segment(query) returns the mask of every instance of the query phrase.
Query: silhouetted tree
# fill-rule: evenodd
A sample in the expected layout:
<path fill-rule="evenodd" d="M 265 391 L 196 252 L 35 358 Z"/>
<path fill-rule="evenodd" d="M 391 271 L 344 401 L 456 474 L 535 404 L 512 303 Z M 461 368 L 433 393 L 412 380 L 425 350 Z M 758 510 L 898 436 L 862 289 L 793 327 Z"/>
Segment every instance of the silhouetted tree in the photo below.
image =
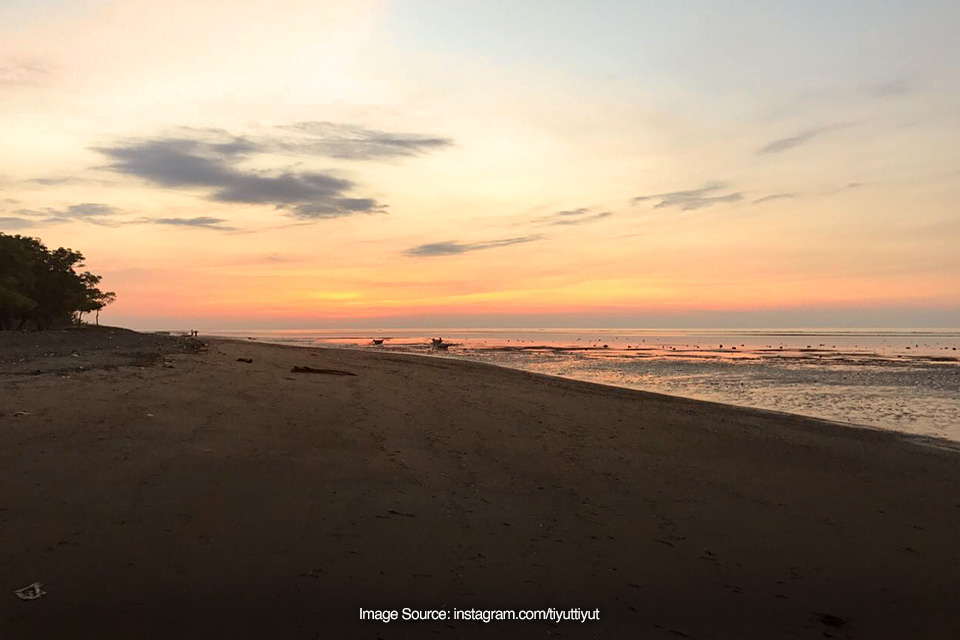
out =
<path fill-rule="evenodd" d="M 99 325 L 99 313 L 106 306 L 114 301 L 116 297 L 115 292 L 103 292 L 97 286 L 102 278 L 89 272 L 85 272 L 79 275 L 86 288 L 85 293 L 85 298 L 81 304 L 77 311 L 77 322 L 80 323 L 84 313 L 95 312 L 96 324 Z"/>
<path fill-rule="evenodd" d="M 100 310 L 115 299 L 114 292 L 103 292 L 97 287 L 101 278 L 89 272 L 77 273 L 77 268 L 83 268 L 83 254 L 69 249 L 59 248 L 50 252 L 39 239 L 0 233 L 0 329 L 7 330 L 29 328 L 44 329 L 69 323 L 74 320 L 79 323 L 84 313 Z"/>

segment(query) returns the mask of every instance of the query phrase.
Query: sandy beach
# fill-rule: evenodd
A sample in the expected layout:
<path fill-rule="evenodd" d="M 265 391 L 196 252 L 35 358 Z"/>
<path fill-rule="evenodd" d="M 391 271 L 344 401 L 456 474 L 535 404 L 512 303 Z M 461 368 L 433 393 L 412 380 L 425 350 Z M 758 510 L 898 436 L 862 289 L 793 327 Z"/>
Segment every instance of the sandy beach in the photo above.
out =
<path fill-rule="evenodd" d="M 949 445 L 796 417 L 638 392 L 439 358 L 137 334 L 121 330 L 0 334 L 0 638 L 695 638 L 960 638 L 960 452 Z M 599 622 L 360 622 L 359 609 L 599 609 Z M 13 591 L 39 580 L 47 595 L 24 602 Z"/>

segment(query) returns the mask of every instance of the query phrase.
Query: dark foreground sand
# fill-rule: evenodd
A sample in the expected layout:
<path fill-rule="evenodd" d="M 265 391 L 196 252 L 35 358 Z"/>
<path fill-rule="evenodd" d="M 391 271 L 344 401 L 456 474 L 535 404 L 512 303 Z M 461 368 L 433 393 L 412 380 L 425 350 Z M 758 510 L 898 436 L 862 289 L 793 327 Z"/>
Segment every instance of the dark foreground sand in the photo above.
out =
<path fill-rule="evenodd" d="M 187 340 L 102 331 L 0 336 L 0 637 L 7 638 L 713 638 L 959 638 L 960 629 L 960 453 L 921 442 L 809 420 L 554 379 L 469 363 L 396 355 L 211 341 L 206 350 Z M 600 609 L 599 623 L 360 623 L 359 608 L 528 609 L 550 607 Z M 12 591 L 37 580 L 49 595 L 24 603 Z M 354 375 L 290 373 L 296 366 L 344 370 Z"/>

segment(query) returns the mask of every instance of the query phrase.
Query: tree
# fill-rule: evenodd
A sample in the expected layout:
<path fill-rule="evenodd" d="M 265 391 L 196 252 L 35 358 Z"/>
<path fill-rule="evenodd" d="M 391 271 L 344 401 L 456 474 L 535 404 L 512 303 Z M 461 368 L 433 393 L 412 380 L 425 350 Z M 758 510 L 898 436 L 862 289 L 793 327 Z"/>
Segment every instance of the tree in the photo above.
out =
<path fill-rule="evenodd" d="M 102 278 L 89 272 L 85 272 L 79 275 L 85 286 L 85 296 L 83 301 L 77 310 L 77 323 L 80 324 L 83 313 L 95 312 L 96 316 L 96 323 L 99 327 L 99 314 L 102 309 L 109 304 L 115 301 L 116 297 L 115 293 L 111 291 L 105 292 L 101 291 L 97 286 Z"/>
<path fill-rule="evenodd" d="M 59 248 L 50 252 L 39 239 L 0 233 L 0 330 L 32 328 L 44 329 L 81 320 L 83 313 L 96 311 L 98 320 L 100 310 L 115 299 L 114 292 L 103 292 L 97 286 L 102 278 L 87 271 L 78 274 L 77 269 L 83 267 L 83 254 L 69 249 Z"/>

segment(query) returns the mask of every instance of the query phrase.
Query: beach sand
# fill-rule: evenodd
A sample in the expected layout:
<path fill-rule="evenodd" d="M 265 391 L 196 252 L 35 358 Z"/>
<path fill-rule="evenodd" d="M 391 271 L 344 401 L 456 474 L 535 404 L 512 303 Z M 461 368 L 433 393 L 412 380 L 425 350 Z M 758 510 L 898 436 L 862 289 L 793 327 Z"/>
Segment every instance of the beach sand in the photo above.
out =
<path fill-rule="evenodd" d="M 454 360 L 345 350 L 287 348 L 251 342 L 197 341 L 107 330 L 0 335 L 0 638 L 697 638 L 958 638 L 960 626 L 960 452 L 934 443 L 795 417 L 570 381 Z M 599 609 L 600 622 L 360 622 L 359 609 Z M 47 596 L 22 602 L 13 590 L 40 580 Z M 296 366 L 350 373 L 291 373 Z"/>

